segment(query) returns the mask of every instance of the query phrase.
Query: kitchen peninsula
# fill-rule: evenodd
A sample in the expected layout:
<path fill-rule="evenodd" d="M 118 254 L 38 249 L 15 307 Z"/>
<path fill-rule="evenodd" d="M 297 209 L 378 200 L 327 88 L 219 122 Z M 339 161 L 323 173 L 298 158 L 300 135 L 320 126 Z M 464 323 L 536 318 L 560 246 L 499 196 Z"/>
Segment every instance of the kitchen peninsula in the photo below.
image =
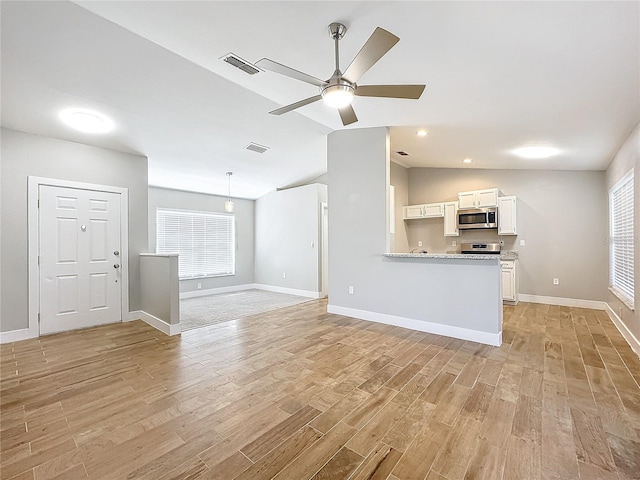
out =
<path fill-rule="evenodd" d="M 333 206 L 329 215 L 329 291 L 328 312 L 492 345 L 500 345 L 502 334 L 502 313 L 501 270 L 499 256 L 440 254 L 390 254 L 389 185 L 390 162 L 388 129 L 380 127 L 362 129 L 337 130 L 328 135 L 329 204 Z"/>
<path fill-rule="evenodd" d="M 501 345 L 502 315 L 502 301 L 500 255 L 487 254 L 423 253 L 384 253 L 381 260 L 395 273 L 402 278 L 403 290 L 416 300 L 418 308 L 407 309 L 402 316 L 412 318 L 411 327 L 415 329 L 493 345 Z"/>

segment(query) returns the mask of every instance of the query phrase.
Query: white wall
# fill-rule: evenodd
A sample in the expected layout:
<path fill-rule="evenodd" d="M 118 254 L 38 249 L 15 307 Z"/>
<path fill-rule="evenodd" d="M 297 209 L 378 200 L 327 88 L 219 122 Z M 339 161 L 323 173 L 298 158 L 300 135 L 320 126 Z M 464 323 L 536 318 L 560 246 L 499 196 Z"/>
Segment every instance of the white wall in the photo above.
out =
<path fill-rule="evenodd" d="M 327 186 L 320 184 L 313 184 L 304 186 L 272 192 L 255 201 L 255 283 L 310 292 L 321 292 L 321 257 L 320 253 L 321 239 L 321 203 L 327 202 Z"/>
<path fill-rule="evenodd" d="M 607 192 L 632 168 L 634 168 L 635 183 L 634 190 L 635 209 L 634 216 L 634 261 L 635 271 L 634 275 L 635 283 L 635 311 L 631 310 L 612 293 L 607 292 L 607 302 L 610 307 L 621 319 L 628 330 L 640 341 L 640 240 L 640 185 L 640 123 L 629 136 L 617 153 L 606 171 L 606 182 Z M 610 278 L 607 273 L 606 279 Z"/>
<path fill-rule="evenodd" d="M 81 144 L 5 129 L 1 129 L 1 214 L 2 244 L 0 270 L 2 289 L 0 301 L 0 331 L 4 332 L 28 328 L 28 247 L 27 224 L 27 176 L 33 176 L 128 188 L 129 192 L 129 288 L 130 310 L 140 310 L 139 269 L 139 253 L 147 251 L 147 158 Z"/>
<path fill-rule="evenodd" d="M 236 274 L 231 276 L 212 277 L 199 279 L 180 280 L 180 292 L 188 292 L 196 290 L 199 282 L 203 290 L 254 283 L 254 200 L 249 200 L 232 198 L 234 205 L 234 213 L 236 224 Z M 149 187 L 148 191 L 149 203 L 148 219 L 149 241 L 149 252 L 155 252 L 156 244 L 156 209 L 161 208 L 168 208 L 209 212 L 224 212 L 224 205 L 227 197 L 153 187 Z"/>

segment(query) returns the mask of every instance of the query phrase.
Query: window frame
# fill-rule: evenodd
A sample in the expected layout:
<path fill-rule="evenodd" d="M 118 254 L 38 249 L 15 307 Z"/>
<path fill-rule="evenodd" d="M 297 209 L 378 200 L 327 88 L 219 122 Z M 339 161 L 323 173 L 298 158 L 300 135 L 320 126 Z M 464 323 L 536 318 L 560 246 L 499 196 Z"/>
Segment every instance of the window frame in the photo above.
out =
<path fill-rule="evenodd" d="M 609 290 L 623 303 L 634 312 L 635 308 L 635 267 L 634 263 L 635 259 L 635 224 L 634 226 L 635 208 L 634 202 L 635 194 L 635 184 L 634 167 L 628 172 L 613 185 L 609 191 L 609 286 Z M 622 262 L 630 262 L 631 282 L 631 292 L 623 285 L 616 281 L 618 277 L 615 267 L 616 263 L 616 240 L 614 236 L 615 223 L 614 200 L 614 195 L 622 190 L 630 187 L 631 193 L 631 199 L 630 204 L 626 207 L 631 209 L 630 222 L 631 220 L 631 239 L 629 245 L 625 250 L 630 252 L 630 258 L 621 258 Z"/>
<path fill-rule="evenodd" d="M 231 260 L 230 265 L 231 269 L 230 273 L 210 273 L 202 272 L 201 274 L 187 275 L 181 276 L 179 267 L 179 281 L 232 276 L 236 276 L 237 265 L 236 250 L 237 252 L 236 226 L 235 215 L 231 213 L 191 210 L 162 207 L 156 207 L 156 253 L 163 254 L 174 254 L 180 252 L 170 251 L 159 251 L 159 211 L 168 212 L 186 215 L 215 218 L 227 218 L 231 220 L 231 236 L 229 244 Z"/>

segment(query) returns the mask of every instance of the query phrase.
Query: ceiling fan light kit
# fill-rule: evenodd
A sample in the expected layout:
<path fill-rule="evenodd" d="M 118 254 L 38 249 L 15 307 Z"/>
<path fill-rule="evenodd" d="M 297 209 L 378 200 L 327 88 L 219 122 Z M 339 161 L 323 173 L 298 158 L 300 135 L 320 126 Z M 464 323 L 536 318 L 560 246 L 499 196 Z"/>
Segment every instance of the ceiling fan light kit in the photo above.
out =
<path fill-rule="evenodd" d="M 359 121 L 351 104 L 354 96 L 382 97 L 391 98 L 419 99 L 426 85 L 372 85 L 358 86 L 355 82 L 376 63 L 399 41 L 398 37 L 378 26 L 343 74 L 339 66 L 339 42 L 344 36 L 347 30 L 343 24 L 335 22 L 329 25 L 329 35 L 334 40 L 335 52 L 335 71 L 329 80 L 324 81 L 266 58 L 260 60 L 255 64 L 263 69 L 267 70 L 314 85 L 320 88 L 320 94 L 274 110 L 268 113 L 275 115 L 280 115 L 322 99 L 327 105 L 338 109 L 342 122 L 345 126 Z"/>

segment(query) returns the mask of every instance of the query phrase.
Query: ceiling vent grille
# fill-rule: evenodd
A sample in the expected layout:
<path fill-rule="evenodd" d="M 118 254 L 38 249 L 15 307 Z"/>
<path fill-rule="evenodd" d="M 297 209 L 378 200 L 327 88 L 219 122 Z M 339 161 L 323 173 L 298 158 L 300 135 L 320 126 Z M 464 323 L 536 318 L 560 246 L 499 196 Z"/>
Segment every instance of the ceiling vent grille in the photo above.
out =
<path fill-rule="evenodd" d="M 245 147 L 246 149 L 254 152 L 261 153 L 261 154 L 265 152 L 270 148 L 268 147 L 251 142 Z"/>
<path fill-rule="evenodd" d="M 409 153 L 408 153 L 404 151 L 399 151 L 395 152 L 395 153 L 401 156 L 409 156 Z"/>
<path fill-rule="evenodd" d="M 251 75 L 253 75 L 261 71 L 256 67 L 250 63 L 242 59 L 233 53 L 230 53 L 222 57 L 222 60 L 230 64 Z"/>

